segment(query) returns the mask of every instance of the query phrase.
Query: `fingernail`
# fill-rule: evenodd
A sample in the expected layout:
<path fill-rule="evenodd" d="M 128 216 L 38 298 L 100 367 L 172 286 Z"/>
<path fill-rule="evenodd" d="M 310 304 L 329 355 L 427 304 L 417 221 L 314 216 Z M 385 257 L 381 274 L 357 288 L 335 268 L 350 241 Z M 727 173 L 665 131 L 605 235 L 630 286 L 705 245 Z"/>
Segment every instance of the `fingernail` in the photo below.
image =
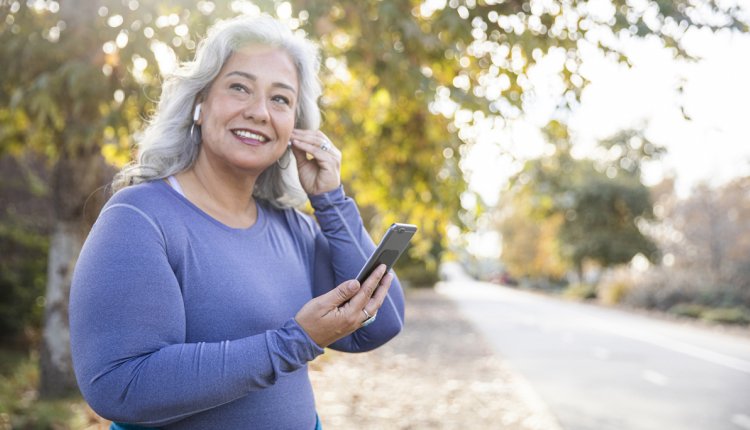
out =
<path fill-rule="evenodd" d="M 353 280 L 349 282 L 348 289 L 353 292 L 357 291 L 360 287 L 359 281 Z"/>

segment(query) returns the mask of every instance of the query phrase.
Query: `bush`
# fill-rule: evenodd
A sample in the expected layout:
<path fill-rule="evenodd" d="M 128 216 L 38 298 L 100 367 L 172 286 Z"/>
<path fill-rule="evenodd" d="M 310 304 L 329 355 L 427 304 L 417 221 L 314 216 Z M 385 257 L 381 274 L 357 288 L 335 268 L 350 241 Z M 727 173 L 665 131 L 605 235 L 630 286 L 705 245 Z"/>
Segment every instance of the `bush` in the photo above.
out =
<path fill-rule="evenodd" d="M 687 317 L 698 319 L 705 312 L 707 308 L 702 305 L 690 303 L 681 303 L 671 307 L 668 312 L 675 315 Z"/>
<path fill-rule="evenodd" d="M 48 238 L 44 235 L 22 230 L 16 226 L 10 227 L 6 224 L 0 224 L 0 255 L 4 256 L 0 262 L 0 336 L 5 342 L 19 338 L 28 327 L 39 331 L 43 314 L 48 246 Z"/>
<path fill-rule="evenodd" d="M 577 284 L 572 284 L 565 289 L 563 293 L 564 297 L 573 299 L 578 300 L 588 300 L 597 298 L 597 291 L 596 286 L 587 284 L 579 283 L 575 283 Z"/>
<path fill-rule="evenodd" d="M 9 349 L 0 349 L 0 429 L 54 429 L 61 430 L 91 428 L 108 428 L 108 422 L 95 414 L 78 394 L 65 399 L 53 400 L 39 400 L 36 388 L 38 384 L 39 376 L 38 353 Z"/>
<path fill-rule="evenodd" d="M 618 304 L 623 301 L 630 291 L 631 289 L 631 285 L 623 281 L 619 281 L 600 287 L 600 299 L 603 304 L 612 305 Z"/>
<path fill-rule="evenodd" d="M 663 311 L 669 311 L 672 307 L 682 304 L 698 304 L 706 306 L 715 306 L 720 290 L 712 287 L 712 280 L 703 273 L 690 273 L 686 271 L 661 271 L 655 270 L 636 287 L 632 288 L 623 298 L 623 303 L 638 308 L 653 309 Z"/>
<path fill-rule="evenodd" d="M 394 270 L 398 276 L 404 287 L 414 287 L 421 288 L 432 287 L 440 280 L 440 276 L 437 264 L 431 264 L 427 261 L 423 259 L 418 259 L 413 257 L 406 251 L 395 265 Z"/>
<path fill-rule="evenodd" d="M 624 298 L 624 302 L 630 306 L 665 311 L 671 314 L 725 324 L 750 324 L 750 309 L 746 303 L 747 299 L 743 290 L 699 271 L 673 270 L 654 273 L 640 285 L 629 292 Z"/>
<path fill-rule="evenodd" d="M 741 325 L 750 324 L 750 310 L 740 307 L 734 307 L 730 308 L 724 308 L 708 309 L 701 314 L 701 319 L 711 322 L 726 324 L 739 324 Z"/>
<path fill-rule="evenodd" d="M 23 336 L 29 328 L 32 333 L 40 328 L 43 313 L 46 276 L 47 258 L 51 220 L 51 200 L 44 185 L 47 181 L 47 161 L 26 155 L 15 156 L 0 156 L 0 169 L 3 173 L 3 179 L 0 183 L 0 199 L 3 203 L 0 207 L 0 344 L 12 341 L 29 341 Z"/>
<path fill-rule="evenodd" d="M 429 270 L 423 266 L 418 266 L 402 267 L 398 262 L 395 269 L 400 281 L 407 287 L 425 288 L 432 287 L 439 281 L 439 274 L 437 270 Z"/>

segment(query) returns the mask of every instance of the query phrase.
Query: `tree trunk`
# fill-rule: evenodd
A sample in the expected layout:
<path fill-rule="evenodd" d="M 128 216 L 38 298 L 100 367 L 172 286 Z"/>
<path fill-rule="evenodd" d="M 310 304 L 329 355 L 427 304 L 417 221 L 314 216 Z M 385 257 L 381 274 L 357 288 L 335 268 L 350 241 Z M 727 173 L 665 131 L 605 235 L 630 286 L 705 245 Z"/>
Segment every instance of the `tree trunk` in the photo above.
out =
<path fill-rule="evenodd" d="M 68 306 L 73 271 L 87 231 L 104 202 L 104 193 L 95 191 L 111 179 L 111 169 L 107 168 L 97 145 L 83 145 L 71 139 L 55 166 L 52 178 L 52 188 L 55 216 L 55 224 L 50 243 L 48 262 L 48 272 L 45 313 L 40 360 L 41 377 L 39 387 L 40 396 L 46 398 L 58 398 L 77 391 L 77 386 L 72 366 L 69 329 Z"/>
<path fill-rule="evenodd" d="M 45 316 L 43 332 L 43 339 L 40 357 L 40 366 L 41 374 L 39 391 L 42 397 L 61 397 L 75 392 L 77 387 L 72 367 L 68 318 L 68 301 L 73 271 L 82 243 L 81 222 L 60 221 L 58 220 L 53 231 L 49 251 Z"/>

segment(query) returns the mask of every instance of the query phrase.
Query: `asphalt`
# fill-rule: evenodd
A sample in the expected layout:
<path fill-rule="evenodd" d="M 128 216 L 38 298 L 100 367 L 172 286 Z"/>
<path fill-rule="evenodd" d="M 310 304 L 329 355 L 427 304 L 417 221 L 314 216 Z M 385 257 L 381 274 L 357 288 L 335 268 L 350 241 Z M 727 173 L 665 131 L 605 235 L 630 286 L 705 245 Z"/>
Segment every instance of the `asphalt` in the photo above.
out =
<path fill-rule="evenodd" d="M 462 315 L 451 300 L 431 289 L 407 290 L 407 311 L 404 331 L 393 341 L 374 351 L 361 354 L 351 354 L 329 351 L 310 365 L 311 375 L 316 395 L 317 407 L 325 430 L 348 429 L 455 429 L 560 430 L 559 424 L 523 377 L 495 354 L 485 339 Z"/>

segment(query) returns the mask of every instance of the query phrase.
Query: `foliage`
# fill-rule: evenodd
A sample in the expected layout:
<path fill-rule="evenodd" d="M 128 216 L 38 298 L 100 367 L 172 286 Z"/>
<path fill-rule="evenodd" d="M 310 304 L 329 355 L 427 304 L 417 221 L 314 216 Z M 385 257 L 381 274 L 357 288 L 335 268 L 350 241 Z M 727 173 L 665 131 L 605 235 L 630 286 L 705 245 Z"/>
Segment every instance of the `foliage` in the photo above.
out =
<path fill-rule="evenodd" d="M 0 199 L 3 203 L 0 210 L 0 253 L 3 257 L 0 261 L 0 342 L 10 342 L 18 340 L 32 332 L 38 332 L 41 324 L 46 276 L 49 222 L 49 206 L 43 181 L 46 176 L 45 167 L 42 162 L 26 157 L 0 157 L 0 169 L 4 174 L 4 178 L 0 185 Z"/>
<path fill-rule="evenodd" d="M 466 188 L 458 165 L 461 142 L 455 134 L 449 132 L 450 121 L 427 110 L 440 81 L 419 71 L 420 67 L 434 64 L 446 68 L 456 68 L 443 55 L 444 45 L 435 43 L 434 35 L 426 33 L 411 13 L 412 7 L 408 2 L 300 2 L 300 6 L 309 16 L 305 28 L 319 40 L 324 54 L 324 129 L 341 147 L 345 155 L 342 174 L 346 187 L 356 198 L 362 210 L 366 225 L 376 236 L 394 221 L 416 223 L 420 229 L 409 252 L 409 261 L 400 265 L 399 274 L 417 284 L 437 279 L 437 265 L 447 244 L 443 236 L 448 224 L 461 224 L 459 196 Z"/>
<path fill-rule="evenodd" d="M 564 125 L 552 121 L 545 130 L 548 140 L 555 144 L 555 153 L 528 161 L 520 173 L 514 177 L 500 227 L 504 240 L 503 259 L 515 276 L 562 276 L 570 267 L 575 268 L 581 281 L 585 261 L 596 262 L 600 267 L 605 268 L 629 262 L 638 252 L 655 259 L 657 252 L 654 243 L 641 232 L 638 223 L 653 217 L 649 190 L 640 182 L 640 165 L 661 151 L 639 136 L 640 146 L 636 148 L 633 142 L 635 134 L 631 131 L 601 142 L 601 148 L 618 156 L 608 159 L 574 159 L 570 153 L 569 137 Z"/>
<path fill-rule="evenodd" d="M 600 302 L 606 305 L 616 305 L 622 303 L 625 299 L 625 298 L 633 287 L 633 285 L 626 281 L 622 280 L 619 280 L 599 286 L 597 296 L 598 294 Z"/>
<path fill-rule="evenodd" d="M 589 300 L 597 298 L 597 291 L 596 287 L 589 284 L 581 283 L 575 283 L 567 286 L 563 292 L 563 297 L 578 300 Z"/>
<path fill-rule="evenodd" d="M 714 188 L 703 185 L 698 185 L 687 198 L 679 198 L 675 195 L 672 183 L 663 184 L 659 189 L 657 204 L 661 222 L 649 226 L 649 235 L 654 237 L 664 254 L 663 264 L 650 272 L 640 287 L 626 297 L 630 303 L 660 309 L 693 305 L 710 308 L 734 308 L 738 306 L 750 308 L 750 235 L 750 196 L 747 191 L 750 187 L 750 178 L 744 177 Z"/>
<path fill-rule="evenodd" d="M 709 309 L 702 313 L 700 317 L 702 319 L 709 322 L 744 325 L 750 324 L 750 309 L 742 307 L 732 307 L 730 308 L 721 308 Z"/>
<path fill-rule="evenodd" d="M 530 206 L 531 198 L 527 192 L 520 191 L 504 201 L 502 206 L 508 210 L 503 211 L 503 219 L 499 227 L 503 240 L 503 252 L 502 259 L 508 271 L 515 277 L 528 278 L 541 277 L 558 280 L 564 277 L 568 266 L 561 256 L 560 243 L 557 237 L 563 220 L 561 215 L 552 215 L 548 217 L 535 216 Z"/>
<path fill-rule="evenodd" d="M 502 3 L 452 0 L 442 5 L 416 1 L 386 2 L 372 0 L 360 2 L 314 1 L 200 2 L 197 6 L 188 1 L 144 2 L 101 1 L 93 8 L 81 0 L 61 2 L 42 1 L 29 3 L 10 1 L 0 4 L 8 13 L 0 24 L 0 57 L 13 58 L 0 73 L 0 121 L 4 125 L 0 148 L 2 152 L 28 144 L 53 159 L 62 156 L 75 157 L 83 150 L 100 152 L 111 162 L 121 164 L 127 161 L 132 139 L 158 96 L 160 75 L 169 71 L 169 58 L 189 59 L 198 39 L 214 20 L 238 14 L 263 11 L 281 15 L 293 26 L 304 30 L 320 41 L 324 54 L 325 108 L 328 113 L 325 128 L 348 154 L 343 179 L 365 207 L 368 227 L 376 233 L 393 220 L 409 220 L 423 227 L 410 254 L 434 267 L 445 247 L 444 232 L 447 224 L 465 225 L 458 197 L 466 191 L 459 166 L 463 143 L 456 132 L 477 117 L 470 112 L 477 110 L 495 115 L 510 116 L 519 114 L 524 92 L 531 89 L 526 70 L 554 48 L 569 52 L 570 62 L 559 72 L 569 92 L 564 103 L 571 102 L 582 88 L 577 49 L 584 40 L 624 59 L 614 37 L 641 37 L 652 33 L 679 51 L 679 38 L 686 29 L 681 23 L 743 29 L 747 26 L 735 18 L 740 11 L 707 2 L 716 19 L 712 22 L 696 22 L 696 6 L 686 0 L 675 2 L 657 1 L 635 7 L 619 0 L 601 13 L 579 1 L 545 4 L 516 0 Z"/>
<path fill-rule="evenodd" d="M 30 328 L 37 330 L 41 327 L 41 321 L 45 283 L 46 279 L 45 273 L 48 242 L 46 235 L 41 235 L 25 231 L 16 225 L 4 222 L 0 227 L 0 254 L 5 256 L 0 263 L 0 326 L 1 340 L 7 341 L 15 339 L 24 334 L 25 329 Z"/>
<path fill-rule="evenodd" d="M 75 396 L 63 399 L 50 401 L 38 399 L 36 388 L 38 383 L 39 375 L 37 354 L 7 349 L 0 349 L 0 429 L 56 429 L 65 430 L 69 429 L 92 428 L 92 424 L 99 423 L 99 428 L 107 428 L 105 421 L 97 416 L 85 403 L 82 398 Z"/>
<path fill-rule="evenodd" d="M 629 262 L 636 254 L 640 253 L 654 259 L 658 252 L 654 243 L 641 232 L 638 226 L 639 219 L 647 219 L 651 217 L 651 203 L 648 189 L 639 182 L 631 179 L 621 180 L 600 175 L 593 177 L 584 183 L 576 184 L 568 191 L 572 197 L 572 205 L 558 209 L 565 211 L 565 221 L 560 231 L 560 240 L 564 243 L 562 251 L 573 263 L 581 275 L 583 263 L 587 260 L 595 261 L 602 267 L 606 268 Z"/>

